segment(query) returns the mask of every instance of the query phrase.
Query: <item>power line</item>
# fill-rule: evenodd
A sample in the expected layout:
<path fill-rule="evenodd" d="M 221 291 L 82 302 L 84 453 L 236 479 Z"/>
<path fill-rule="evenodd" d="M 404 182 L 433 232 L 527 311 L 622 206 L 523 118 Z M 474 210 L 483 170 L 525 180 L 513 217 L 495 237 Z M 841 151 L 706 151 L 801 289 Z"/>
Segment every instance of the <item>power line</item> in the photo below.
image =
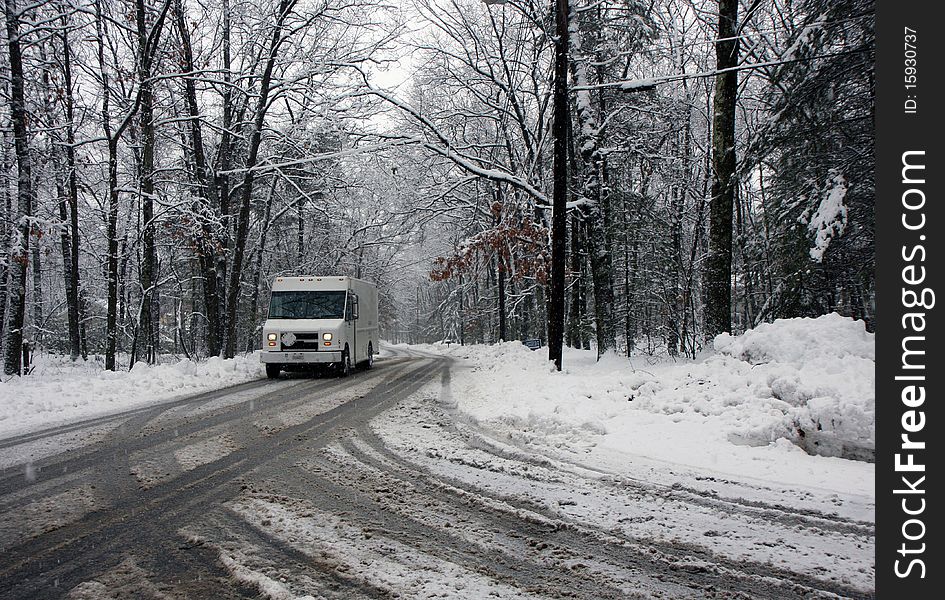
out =
<path fill-rule="evenodd" d="M 723 69 L 694 73 L 684 73 L 653 78 L 621 81 L 585 86 L 575 86 L 571 89 L 578 91 L 587 91 L 611 88 L 618 88 L 628 91 L 638 91 L 651 88 L 656 85 L 678 81 L 693 79 L 713 77 L 723 73 L 766 68 L 786 64 L 804 62 L 825 58 L 829 58 L 866 52 L 869 48 L 860 49 L 801 58 L 785 59 L 760 63 L 747 64 Z"/>

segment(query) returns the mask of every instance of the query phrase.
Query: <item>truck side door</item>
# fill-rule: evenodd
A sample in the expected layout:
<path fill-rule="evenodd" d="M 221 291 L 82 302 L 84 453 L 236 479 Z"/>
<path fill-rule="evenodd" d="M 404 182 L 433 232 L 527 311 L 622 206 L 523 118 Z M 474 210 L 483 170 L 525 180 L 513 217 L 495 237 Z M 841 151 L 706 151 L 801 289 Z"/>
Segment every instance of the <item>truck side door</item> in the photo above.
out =
<path fill-rule="evenodd" d="M 352 363 L 357 364 L 361 357 L 359 356 L 357 334 L 357 323 L 359 307 L 357 295 L 349 291 L 346 298 L 345 317 L 345 322 L 346 338 L 349 344 L 349 350 Z"/>

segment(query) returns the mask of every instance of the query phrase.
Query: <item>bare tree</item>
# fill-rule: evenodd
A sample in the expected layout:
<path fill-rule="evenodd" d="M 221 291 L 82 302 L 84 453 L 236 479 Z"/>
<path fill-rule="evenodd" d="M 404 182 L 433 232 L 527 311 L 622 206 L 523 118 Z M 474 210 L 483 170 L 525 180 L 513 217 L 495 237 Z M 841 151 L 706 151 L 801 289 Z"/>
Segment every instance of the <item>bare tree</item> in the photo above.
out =
<path fill-rule="evenodd" d="M 124 133 L 133 122 L 135 116 L 141 105 L 142 96 L 148 90 L 139 86 L 126 98 L 128 106 L 116 125 L 112 125 L 111 104 L 114 93 L 106 57 L 108 22 L 104 13 L 101 0 L 96 0 L 95 5 L 97 52 L 102 90 L 101 124 L 107 147 L 108 197 L 106 216 L 107 258 L 107 306 L 105 344 L 105 369 L 115 371 L 118 330 L 119 302 L 119 247 L 118 224 L 120 200 L 119 175 L 119 143 Z M 139 57 L 148 71 L 157 51 L 166 15 L 171 1 L 167 0 L 153 24 L 144 34 L 144 49 Z"/>
<path fill-rule="evenodd" d="M 74 361 L 82 353 L 81 345 L 80 322 L 82 314 L 79 297 L 80 282 L 79 259 L 79 238 L 78 177 L 76 161 L 75 112 L 74 83 L 72 69 L 73 54 L 70 36 L 71 21 L 65 2 L 59 7 L 60 19 L 61 67 L 63 78 L 63 91 L 62 96 L 65 112 L 65 145 L 64 143 L 66 192 L 65 197 L 60 193 L 60 218 L 63 223 L 63 260 L 68 256 L 68 265 L 64 264 L 70 345 L 70 353 Z"/>
<path fill-rule="evenodd" d="M 161 34 L 161 29 L 170 1 L 165 2 L 163 11 L 159 15 L 156 23 L 150 23 L 149 15 L 144 0 L 135 0 L 135 17 L 137 28 L 137 42 L 139 126 L 141 138 L 140 181 L 139 185 L 142 209 L 143 235 L 143 259 L 140 271 L 140 282 L 142 290 L 142 306 L 138 338 L 142 339 L 148 363 L 153 363 L 160 348 L 160 312 L 157 285 L 157 258 L 155 244 L 154 184 L 155 150 L 154 99 L 152 79 L 152 66 Z"/>
<path fill-rule="evenodd" d="M 281 0 L 275 15 L 275 19 L 259 84 L 258 97 L 253 117 L 252 128 L 250 132 L 246 157 L 234 243 L 234 250 L 227 295 L 227 331 L 224 357 L 232 358 L 236 350 L 237 310 L 241 292 L 241 281 L 247 234 L 250 208 L 263 127 L 269 107 L 269 98 L 273 74 L 280 48 L 287 39 L 285 24 L 295 5 L 297 0 Z"/>
<path fill-rule="evenodd" d="M 20 373 L 21 368 L 21 354 L 26 306 L 26 293 L 27 275 L 34 195 L 29 144 L 28 114 L 24 91 L 24 72 L 21 40 L 20 13 L 15 0 L 5 0 L 5 12 L 10 74 L 10 109 L 13 128 L 17 168 L 17 208 L 15 226 L 10 251 L 9 298 L 11 319 L 7 327 L 4 363 L 4 371 L 7 375 Z"/>

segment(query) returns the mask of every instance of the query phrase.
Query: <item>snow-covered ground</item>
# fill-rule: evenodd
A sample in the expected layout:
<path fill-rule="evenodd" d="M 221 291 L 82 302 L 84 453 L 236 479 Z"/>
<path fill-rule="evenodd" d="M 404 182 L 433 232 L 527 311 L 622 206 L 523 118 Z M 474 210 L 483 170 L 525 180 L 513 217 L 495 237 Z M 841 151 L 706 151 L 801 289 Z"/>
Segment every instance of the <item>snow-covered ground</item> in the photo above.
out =
<path fill-rule="evenodd" d="M 713 350 L 694 360 L 605 357 L 599 362 L 593 352 L 565 351 L 563 372 L 554 372 L 543 351 L 530 351 L 517 342 L 491 346 L 409 346 L 402 350 L 452 356 L 454 363 L 438 395 L 458 439 L 444 438 L 442 419 L 425 416 L 422 401 L 371 425 L 385 446 L 442 481 L 482 497 L 540 512 L 538 516 L 598 532 L 614 533 L 621 540 L 688 546 L 695 565 L 705 550 L 713 561 L 759 565 L 760 573 L 784 570 L 864 591 L 872 589 L 874 574 L 875 471 L 872 462 L 843 457 L 871 458 L 874 441 L 874 338 L 860 322 L 829 314 L 820 318 L 777 321 L 736 337 L 719 336 Z"/>
<path fill-rule="evenodd" d="M 64 356 L 37 355 L 34 370 L 29 376 L 6 378 L 0 384 L 0 439 L 34 430 L 63 424 L 86 418 L 99 416 L 217 389 L 265 377 L 264 369 L 255 355 L 239 356 L 231 360 L 212 358 L 198 363 L 182 360 L 150 366 L 142 362 L 137 364 L 129 371 L 105 371 L 97 361 L 72 361 Z"/>
<path fill-rule="evenodd" d="M 529 597 L 557 597 L 533 582 L 556 571 L 579 572 L 589 585 L 600 585 L 599 597 L 871 597 L 874 586 L 874 464 L 836 455 L 868 457 L 874 441 L 874 339 L 860 323 L 834 315 L 819 318 L 778 321 L 737 337 L 719 336 L 713 350 L 696 360 L 658 360 L 609 356 L 598 362 L 593 352 L 566 351 L 564 372 L 554 372 L 542 351 L 532 352 L 517 342 L 492 346 L 389 346 L 391 354 L 451 356 L 450 371 L 334 443 L 293 464 L 297 488 L 282 483 L 247 492 L 227 507 L 261 532 L 313 560 L 341 566 L 345 578 L 398 597 Z M 274 593 L 267 591 L 280 568 L 267 562 L 267 547 L 239 542 L 240 553 L 219 550 L 232 575 L 245 578 L 271 598 L 293 598 L 313 593 L 311 583 L 289 576 Z M 460 569 L 462 551 L 486 554 L 490 563 L 514 562 L 516 570 L 508 582 L 482 568 Z M 560 588 L 581 597 L 596 597 L 575 578 L 564 579 Z"/>
<path fill-rule="evenodd" d="M 269 598 L 343 598 L 349 590 L 400 597 L 558 597 L 556 589 L 585 598 L 617 597 L 872 597 L 875 576 L 874 465 L 868 461 L 874 444 L 874 340 L 861 323 L 831 314 L 822 318 L 779 321 L 735 337 L 724 335 L 698 360 L 629 358 L 567 350 L 564 372 L 554 372 L 544 350 L 533 352 L 516 342 L 492 346 L 386 346 L 376 370 L 357 374 L 353 380 L 264 382 L 194 401 L 164 405 L 130 426 L 142 440 L 158 437 L 130 454 L 115 453 L 140 489 L 177 478 L 241 451 L 244 471 L 239 493 L 177 531 L 209 553 L 231 578 Z M 34 376 L 2 383 L 0 434 L 160 402 L 263 376 L 253 356 L 231 361 L 139 367 L 124 373 L 107 373 L 58 361 L 41 362 Z M 81 441 L 70 428 L 8 450 L 14 465 L 53 450 L 89 443 L 117 426 L 96 420 L 83 426 Z M 53 498 L 69 508 L 55 517 L 69 523 L 94 508 L 108 487 L 90 480 Z M 29 502 L 8 529 L 36 534 L 61 523 L 37 518 L 50 510 L 48 497 Z M 191 416 L 245 404 L 249 407 L 206 422 Z M 259 393 L 272 397 L 253 405 Z"/>
<path fill-rule="evenodd" d="M 606 356 L 598 362 L 594 352 L 566 349 L 563 372 L 554 372 L 543 350 L 533 352 L 516 342 L 487 346 L 410 346 L 412 350 L 448 355 L 455 359 L 451 394 L 459 414 L 505 435 L 511 442 L 554 448 L 592 468 L 618 471 L 629 457 L 720 474 L 831 488 L 872 497 L 874 468 L 868 462 L 845 460 L 837 457 L 870 457 L 874 444 L 874 338 L 859 321 L 828 314 L 817 319 L 779 320 L 734 337 L 724 334 L 715 340 L 715 350 L 694 361 Z M 186 360 L 152 366 L 139 363 L 131 371 L 107 372 L 94 362 L 72 362 L 62 357 L 41 356 L 32 375 L 0 382 L 0 438 L 216 389 L 265 376 L 254 354 L 227 360 L 213 358 L 197 364 Z"/>
<path fill-rule="evenodd" d="M 451 385 L 451 402 L 470 422 L 493 431 L 511 443 L 542 449 L 591 469 L 620 474 L 647 462 L 656 477 L 675 484 L 674 472 L 686 470 L 717 479 L 766 481 L 857 496 L 861 507 L 871 512 L 874 498 L 874 464 L 840 457 L 871 458 L 875 440 L 875 341 L 860 322 L 833 314 L 814 319 L 777 320 L 736 337 L 724 334 L 715 340 L 715 349 L 694 361 L 606 356 L 597 362 L 595 352 L 565 349 L 563 372 L 554 372 L 544 350 L 531 351 L 517 342 L 488 346 L 425 346 L 416 348 L 457 358 Z"/>

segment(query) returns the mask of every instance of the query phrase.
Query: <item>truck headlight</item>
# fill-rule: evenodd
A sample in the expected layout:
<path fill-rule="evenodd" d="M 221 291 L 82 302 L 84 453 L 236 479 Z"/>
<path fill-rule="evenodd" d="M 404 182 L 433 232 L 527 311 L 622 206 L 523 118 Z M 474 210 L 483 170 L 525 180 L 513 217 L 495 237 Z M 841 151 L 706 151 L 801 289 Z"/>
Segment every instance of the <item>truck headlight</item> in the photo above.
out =
<path fill-rule="evenodd" d="M 275 333 L 268 333 L 267 336 L 267 340 L 272 342 L 277 340 L 277 334 Z"/>
<path fill-rule="evenodd" d="M 323 340 L 327 341 L 331 341 L 333 338 L 333 334 L 331 333 L 323 333 Z"/>

